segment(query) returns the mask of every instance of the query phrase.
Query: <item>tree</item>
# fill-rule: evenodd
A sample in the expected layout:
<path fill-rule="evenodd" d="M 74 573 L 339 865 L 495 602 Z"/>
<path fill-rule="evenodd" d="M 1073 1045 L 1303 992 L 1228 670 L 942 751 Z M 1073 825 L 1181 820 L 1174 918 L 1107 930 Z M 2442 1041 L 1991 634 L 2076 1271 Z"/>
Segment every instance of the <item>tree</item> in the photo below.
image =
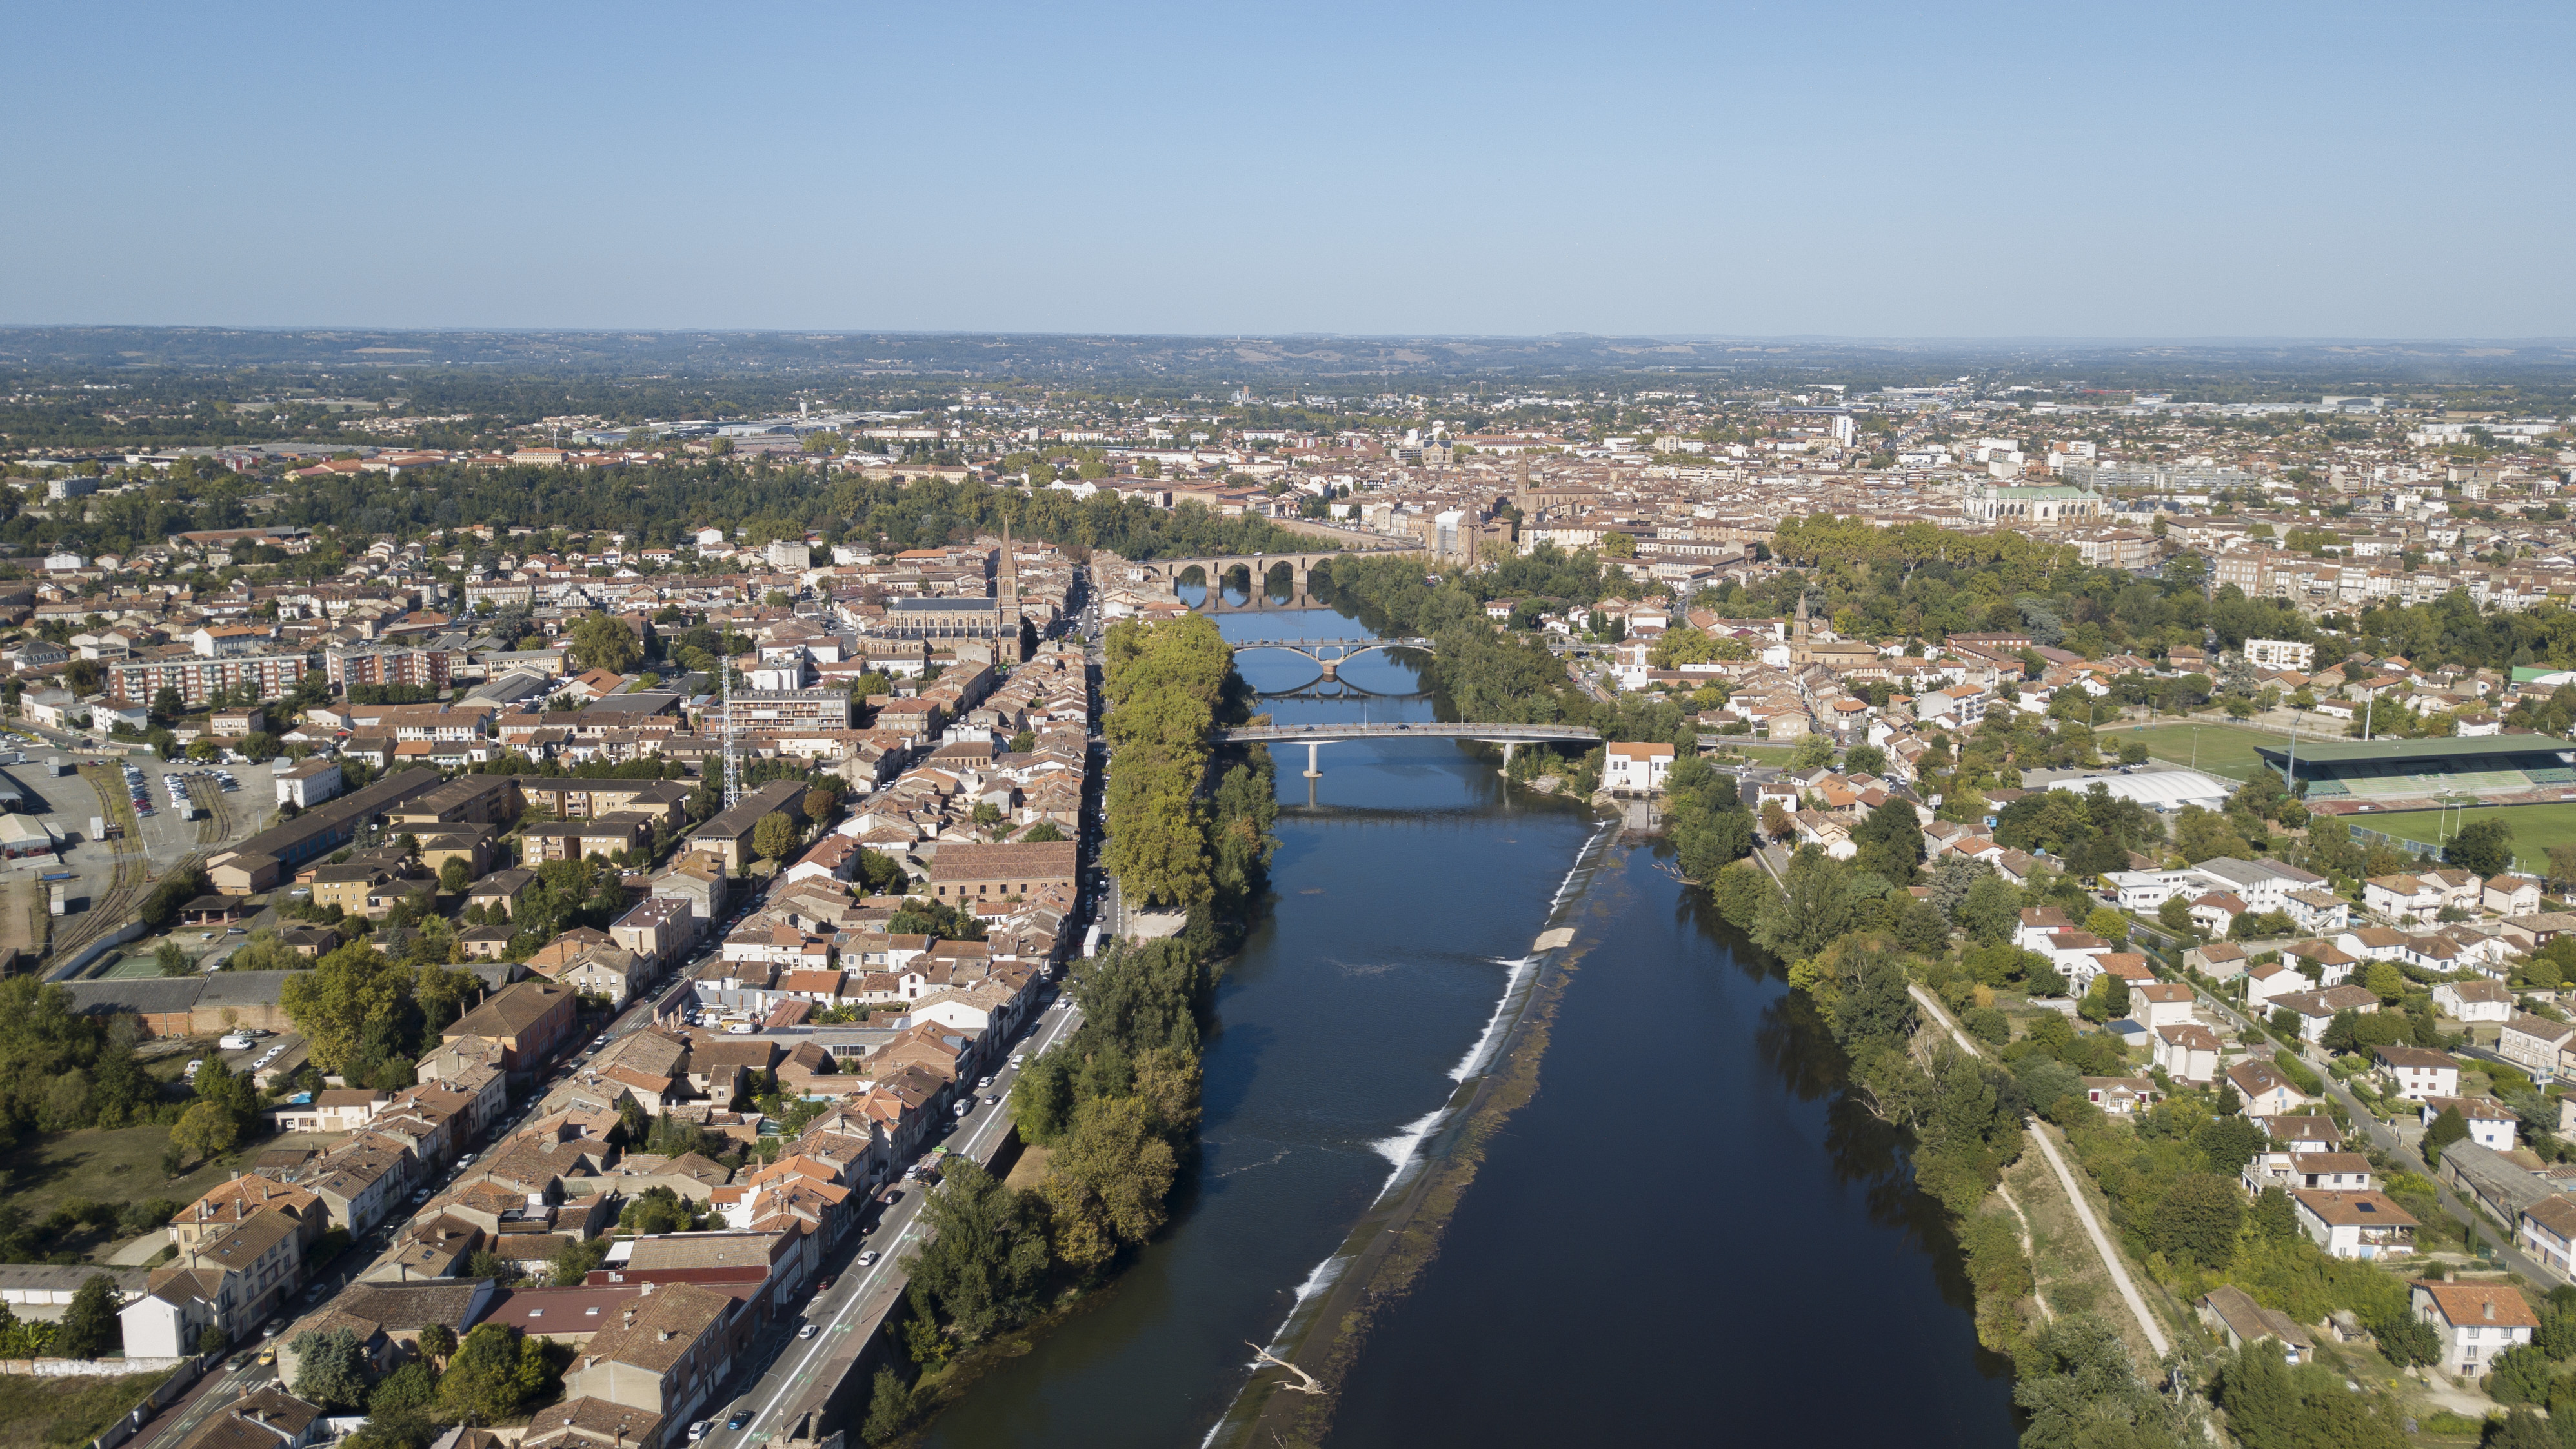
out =
<path fill-rule="evenodd" d="M 437 1376 L 428 1362 L 416 1359 L 403 1365 L 376 1385 L 369 1398 L 367 1407 L 371 1419 L 380 1421 L 399 1415 L 415 1415 L 428 1408 L 436 1398 Z"/>
<path fill-rule="evenodd" d="M 902 1437 L 918 1421 L 919 1411 L 913 1390 L 907 1387 L 891 1365 L 881 1364 L 875 1374 L 869 1408 L 861 1432 L 862 1441 L 871 1446 L 890 1443 Z"/>
<path fill-rule="evenodd" d="M 1843 934 L 1851 920 L 1851 902 L 1847 890 L 1848 868 L 1812 846 L 1798 850 L 1783 873 L 1784 891 L 1765 902 L 1751 932 L 1757 944 L 1783 959 L 1793 960 L 1814 954 Z"/>
<path fill-rule="evenodd" d="M 288 1346 L 298 1359 L 298 1371 L 291 1389 L 296 1396 L 327 1410 L 351 1412 L 367 1403 L 366 1359 L 354 1331 L 344 1328 L 328 1333 L 307 1330 Z"/>
<path fill-rule="evenodd" d="M 2546 1403 L 2555 1365 L 2548 1355 L 2536 1346 L 2525 1344 L 2507 1350 L 2491 1360 L 2482 1387 L 2500 1404 L 2509 1405 Z"/>
<path fill-rule="evenodd" d="M 2382 1353 L 2399 1368 L 2435 1363 L 2439 1360 L 2442 1346 L 2438 1333 L 2428 1324 L 2408 1313 L 2399 1310 L 2373 1326 L 2373 1334 Z"/>
<path fill-rule="evenodd" d="M 2101 906 L 2091 911 L 2086 919 L 2085 928 L 2087 932 L 2107 942 L 2118 943 L 2126 940 L 2128 933 L 2128 920 L 2117 910 Z"/>
<path fill-rule="evenodd" d="M 923 1211 L 932 1231 L 926 1244 L 905 1262 L 913 1280 L 968 1342 L 979 1341 L 997 1329 L 1017 1325 L 1033 1312 L 1051 1261 L 1044 1204 L 1036 1195 L 1007 1187 L 971 1161 L 961 1159 L 944 1168 L 942 1189 L 928 1198 Z"/>
<path fill-rule="evenodd" d="M 470 1415 L 486 1423 L 508 1418 L 547 1386 L 550 1375 L 539 1344 L 504 1326 L 486 1323 L 468 1333 L 453 1355 L 439 1382 L 438 1403 L 440 1416 L 454 1423 Z"/>
<path fill-rule="evenodd" d="M 1883 775 L 1889 766 L 1884 751 L 1876 746 L 1858 744 L 1845 752 L 1844 767 L 1847 772 L 1877 776 Z"/>
<path fill-rule="evenodd" d="M 231 1148 L 239 1139 L 240 1129 L 232 1114 L 214 1102 L 201 1101 L 189 1106 L 169 1131 L 173 1144 L 193 1152 L 200 1161 L 208 1160 Z"/>
<path fill-rule="evenodd" d="M 2551 1426 L 2557 1419 L 2544 1420 L 2527 1407 L 2513 1407 L 2501 1420 L 2489 1420 L 2487 1432 L 2481 1441 L 2481 1449 L 2560 1449 L 2565 1442 Z M 2526 1350 L 2516 1349 L 2508 1352 L 2522 1352 Z"/>
<path fill-rule="evenodd" d="M 2456 1105 L 2444 1109 L 2426 1129 L 2421 1142 L 2421 1150 L 2428 1161 L 2437 1164 L 2441 1150 L 2470 1136 L 2464 1116 Z"/>
<path fill-rule="evenodd" d="M 829 824 L 837 814 L 840 800 L 840 793 L 817 787 L 806 792 L 802 799 L 801 806 L 806 818 L 819 826 Z"/>
<path fill-rule="evenodd" d="M 1094 1267 L 1107 1261 L 1119 1244 L 1142 1244 L 1163 1226 L 1166 1199 L 1177 1169 L 1173 1146 L 1150 1132 L 1143 1103 L 1132 1097 L 1103 1097 L 1084 1102 L 1075 1108 L 1071 1130 L 1056 1149 L 1042 1190 L 1054 1214 L 1057 1255 L 1077 1267 Z"/>
<path fill-rule="evenodd" d="M 592 613 L 576 622 L 571 632 L 574 652 L 585 666 L 623 675 L 642 661 L 643 647 L 633 628 L 620 619 L 601 613 Z"/>
<path fill-rule="evenodd" d="M 2180 1411 L 2139 1380 L 2125 1343 L 2097 1315 L 2061 1316 L 2035 1336 L 2017 1357 L 2021 1369 L 2013 1400 L 2029 1421 L 2020 1443 L 2028 1449 L 2093 1449 L 2116 1445 L 2126 1449 L 2178 1449 L 2185 1441 Z"/>
<path fill-rule="evenodd" d="M 1801 771 L 1812 769 L 1831 762 L 1835 749 L 1833 740 L 1824 734 L 1810 732 L 1799 737 L 1793 748 L 1789 769 Z"/>
<path fill-rule="evenodd" d="M 433 1323 L 424 1327 L 417 1336 L 417 1348 L 426 1359 L 442 1368 L 457 1350 L 458 1340 L 452 1329 L 443 1323 Z"/>
<path fill-rule="evenodd" d="M 2482 877 L 2490 877 L 2510 873 L 2514 865 L 2513 830 L 2503 819 L 2490 817 L 2469 823 L 2445 844 L 2442 857 L 2446 864 L 2468 870 Z"/>
<path fill-rule="evenodd" d="M 461 894 L 471 883 L 471 870 L 462 858 L 451 857 L 439 867 L 439 877 L 441 888 L 449 894 Z"/>
<path fill-rule="evenodd" d="M 2576 882 L 2576 844 L 2564 844 L 2547 847 L 2548 870 L 2551 881 L 2563 887 L 2569 883 Z"/>
<path fill-rule="evenodd" d="M 84 1280 L 60 1321 L 51 1346 L 55 1357 L 78 1359 L 94 1359 L 121 1342 L 121 1323 L 117 1315 L 119 1296 L 112 1280 L 103 1274 L 93 1274 Z"/>
<path fill-rule="evenodd" d="M 1984 863 L 1953 854 L 1944 857 L 1934 871 L 1930 886 L 1930 902 L 1954 921 L 1962 919 L 1962 914 L 1975 883 L 1993 875 L 1992 869 Z"/>
<path fill-rule="evenodd" d="M 799 842 L 800 834 L 793 820 L 782 812 L 772 812 L 756 822 L 753 833 L 753 845 L 755 852 L 765 859 L 779 860 L 794 850 Z"/>
<path fill-rule="evenodd" d="M 2168 930 L 2176 932 L 2187 932 L 2193 929 L 2188 903 L 2179 893 L 2168 897 L 2158 908 L 2158 922 Z"/>
<path fill-rule="evenodd" d="M 2156 1208 L 2154 1241 L 2170 1261 L 2188 1256 L 2195 1263 L 2214 1266 L 2227 1264 L 2233 1256 L 2235 1240 L 2245 1204 L 2242 1194 L 2232 1180 L 2213 1173 L 2186 1173 L 2174 1179 Z"/>
<path fill-rule="evenodd" d="M 1873 873 L 1902 888 L 1915 884 L 1925 850 L 1920 818 L 1910 805 L 1892 801 L 1888 806 L 1872 811 L 1851 833 L 1857 850 L 1851 864 L 1855 870 Z"/>
<path fill-rule="evenodd" d="M 2130 1008 L 2130 991 L 2125 979 L 2110 971 L 2102 971 L 2095 979 L 2079 1007 L 2080 1014 L 2086 1019 L 2097 1023 L 2111 1021 L 2126 1016 Z"/>
<path fill-rule="evenodd" d="M 2393 1006 L 2401 1000 L 2405 992 L 2406 978 L 2396 965 L 2386 961 L 2374 961 L 2363 971 L 2362 984 L 2380 998 L 2384 1004 Z"/>

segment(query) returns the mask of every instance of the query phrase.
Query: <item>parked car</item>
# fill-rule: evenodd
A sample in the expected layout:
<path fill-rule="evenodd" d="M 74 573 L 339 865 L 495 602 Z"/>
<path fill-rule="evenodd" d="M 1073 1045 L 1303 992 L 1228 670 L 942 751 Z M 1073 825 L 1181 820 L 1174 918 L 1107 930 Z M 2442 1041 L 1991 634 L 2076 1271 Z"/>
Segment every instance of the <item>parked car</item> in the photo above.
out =
<path fill-rule="evenodd" d="M 702 1441 L 712 1427 L 712 1420 L 701 1420 L 693 1423 L 689 1427 L 687 1437 L 692 1442 Z"/>
<path fill-rule="evenodd" d="M 809 1339 L 815 1337 L 819 1332 L 818 1326 L 811 1322 L 806 1322 L 798 1330 L 797 1337 L 801 1339 Z"/>
<path fill-rule="evenodd" d="M 748 1407 L 739 1408 L 726 1420 L 727 1430 L 740 1430 L 750 1422 L 753 1416 L 752 1410 Z"/>

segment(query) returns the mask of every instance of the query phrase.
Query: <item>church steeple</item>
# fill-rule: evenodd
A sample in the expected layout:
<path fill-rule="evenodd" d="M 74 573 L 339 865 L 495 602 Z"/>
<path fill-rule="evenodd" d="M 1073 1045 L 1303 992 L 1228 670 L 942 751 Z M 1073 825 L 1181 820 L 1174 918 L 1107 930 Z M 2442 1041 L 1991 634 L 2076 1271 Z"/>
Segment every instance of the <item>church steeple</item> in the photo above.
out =
<path fill-rule="evenodd" d="M 1810 632 L 1810 608 L 1807 594 L 1802 590 L 1798 602 L 1794 625 L 1793 642 L 1799 645 L 1804 645 L 1809 642 Z"/>
<path fill-rule="evenodd" d="M 1009 647 L 1016 662 L 1018 656 L 1023 626 L 1015 559 L 1009 520 L 1003 520 L 1001 551 L 997 579 L 997 611 L 998 635 Z"/>

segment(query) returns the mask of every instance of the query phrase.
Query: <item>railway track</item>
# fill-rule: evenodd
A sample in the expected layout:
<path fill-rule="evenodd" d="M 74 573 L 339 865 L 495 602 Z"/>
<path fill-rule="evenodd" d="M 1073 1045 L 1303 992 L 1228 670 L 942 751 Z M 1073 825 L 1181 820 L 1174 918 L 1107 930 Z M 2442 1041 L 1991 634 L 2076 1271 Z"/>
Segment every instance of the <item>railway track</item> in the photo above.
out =
<path fill-rule="evenodd" d="M 112 788 L 101 768 L 84 766 L 81 771 L 99 797 L 103 815 L 120 823 L 120 838 L 116 843 L 114 870 L 108 888 L 92 901 L 86 910 L 54 935 L 48 954 L 49 960 L 58 961 L 74 956 L 134 915 L 152 881 L 140 834 L 139 822 L 124 792 L 121 773 Z"/>

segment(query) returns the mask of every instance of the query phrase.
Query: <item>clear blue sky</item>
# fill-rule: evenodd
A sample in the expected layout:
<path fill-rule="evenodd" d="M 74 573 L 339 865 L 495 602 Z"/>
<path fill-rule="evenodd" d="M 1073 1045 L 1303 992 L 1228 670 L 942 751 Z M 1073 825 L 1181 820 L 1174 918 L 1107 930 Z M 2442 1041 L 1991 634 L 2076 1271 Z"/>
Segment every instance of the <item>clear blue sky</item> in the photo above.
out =
<path fill-rule="evenodd" d="M 2565 77 L 2576 5 L 1788 5 L 573 5 L 110 6 L 16 4 L 0 18 L 9 71 L 0 323 L 1538 334 L 1556 332 L 1917 337 L 2576 336 L 2576 149 Z"/>

